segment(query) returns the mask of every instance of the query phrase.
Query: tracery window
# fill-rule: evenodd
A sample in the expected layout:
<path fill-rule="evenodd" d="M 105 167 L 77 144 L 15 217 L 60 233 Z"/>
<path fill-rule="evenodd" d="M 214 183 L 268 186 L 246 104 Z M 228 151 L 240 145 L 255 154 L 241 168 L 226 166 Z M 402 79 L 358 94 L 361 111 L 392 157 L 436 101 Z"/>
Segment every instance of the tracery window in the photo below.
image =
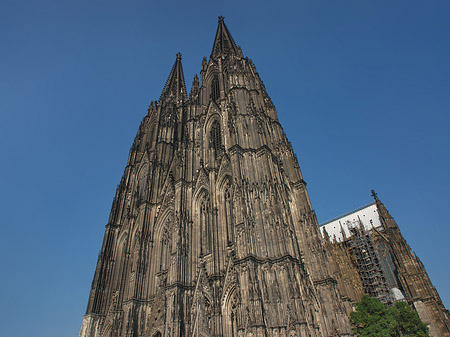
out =
<path fill-rule="evenodd" d="M 143 200 L 144 199 L 147 186 L 147 176 L 145 171 L 145 174 L 142 175 L 139 180 L 139 190 L 138 192 L 139 200 Z"/>
<path fill-rule="evenodd" d="M 138 208 L 140 204 L 145 200 L 146 196 L 147 185 L 148 171 L 148 167 L 146 164 L 141 170 L 139 174 L 139 176 L 137 180 L 137 185 L 135 193 L 136 201 L 136 205 Z"/>
<path fill-rule="evenodd" d="M 236 310 L 236 305 L 234 302 L 233 305 L 231 309 L 232 310 L 231 317 L 231 329 L 232 337 L 236 337 L 238 336 L 237 327 Z"/>
<path fill-rule="evenodd" d="M 218 120 L 214 121 L 211 127 L 210 136 L 210 145 L 214 152 L 215 158 L 223 153 L 223 148 L 222 143 L 220 125 Z"/>
<path fill-rule="evenodd" d="M 200 204 L 200 224 L 201 242 L 200 251 L 201 255 L 205 255 L 211 252 L 211 239 L 210 216 L 210 201 L 209 196 L 205 196 Z"/>
<path fill-rule="evenodd" d="M 232 204 L 231 189 L 229 184 L 225 187 L 224 194 L 224 210 L 226 226 L 227 236 L 227 244 L 229 245 L 234 242 L 233 224 L 232 209 Z"/>
<path fill-rule="evenodd" d="M 217 101 L 220 97 L 220 93 L 218 76 L 216 74 L 211 81 L 211 86 L 210 88 L 211 92 L 210 96 L 213 101 Z"/>
<path fill-rule="evenodd" d="M 171 217 L 168 217 L 164 224 L 162 230 L 160 238 L 159 236 L 160 252 L 159 271 L 164 271 L 168 269 L 169 265 L 170 252 L 171 248 L 170 239 L 170 231 Z"/>
<path fill-rule="evenodd" d="M 236 296 L 234 290 L 233 293 L 229 294 L 229 297 L 226 302 L 224 314 L 225 318 L 224 332 L 224 336 L 229 337 L 238 337 L 238 332 L 237 301 Z"/>

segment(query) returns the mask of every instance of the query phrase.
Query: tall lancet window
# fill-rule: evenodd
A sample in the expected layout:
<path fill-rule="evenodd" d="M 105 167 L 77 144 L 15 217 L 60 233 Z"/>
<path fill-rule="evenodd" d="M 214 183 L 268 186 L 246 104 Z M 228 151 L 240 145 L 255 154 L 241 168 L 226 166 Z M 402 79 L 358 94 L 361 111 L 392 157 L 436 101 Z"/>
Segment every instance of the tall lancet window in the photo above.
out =
<path fill-rule="evenodd" d="M 147 186 L 148 166 L 144 163 L 144 167 L 140 170 L 139 175 L 136 181 L 137 184 L 136 189 L 135 195 L 136 199 L 136 206 L 138 207 L 145 201 L 146 195 Z"/>
<path fill-rule="evenodd" d="M 217 121 L 214 121 L 211 127 L 210 136 L 210 145 L 214 152 L 215 159 L 216 157 L 223 153 L 223 149 L 221 137 L 221 133 L 219 121 L 215 120 Z"/>
<path fill-rule="evenodd" d="M 211 252 L 211 240 L 210 217 L 210 213 L 209 196 L 205 196 L 200 204 L 200 217 L 201 249 L 200 251 L 201 255 L 205 255 Z"/>
<path fill-rule="evenodd" d="M 156 243 L 160 245 L 160 252 L 159 271 L 161 272 L 165 271 L 169 268 L 171 248 L 171 226 L 173 222 L 173 215 L 171 214 L 164 220 L 159 237 L 157 239 L 158 242 Z"/>
<path fill-rule="evenodd" d="M 227 299 L 225 303 L 224 320 L 224 337 L 238 337 L 237 326 L 237 303 L 235 291 L 237 290 L 232 290 Z"/>
<path fill-rule="evenodd" d="M 138 200 L 141 201 L 145 198 L 145 196 L 147 185 L 147 170 L 144 170 L 139 179 L 138 194 Z"/>
<path fill-rule="evenodd" d="M 232 337 L 236 337 L 238 336 L 237 327 L 236 307 L 236 303 L 237 302 L 233 301 L 231 311 L 232 309 L 231 318 L 231 329 Z"/>
<path fill-rule="evenodd" d="M 168 244 L 169 240 L 167 231 L 165 228 L 163 234 L 162 232 L 162 236 L 160 239 L 160 265 L 160 271 L 163 271 L 167 269 L 168 259 Z"/>
<path fill-rule="evenodd" d="M 225 187 L 224 194 L 224 208 L 226 226 L 227 240 L 227 244 L 229 245 L 233 243 L 234 241 L 233 225 L 232 224 L 233 220 L 232 215 L 232 206 L 231 189 L 229 184 Z"/>
<path fill-rule="evenodd" d="M 213 101 L 217 101 L 220 97 L 219 80 L 217 75 L 215 75 L 212 80 L 211 82 L 211 86 L 210 88 L 211 92 L 210 96 Z"/>

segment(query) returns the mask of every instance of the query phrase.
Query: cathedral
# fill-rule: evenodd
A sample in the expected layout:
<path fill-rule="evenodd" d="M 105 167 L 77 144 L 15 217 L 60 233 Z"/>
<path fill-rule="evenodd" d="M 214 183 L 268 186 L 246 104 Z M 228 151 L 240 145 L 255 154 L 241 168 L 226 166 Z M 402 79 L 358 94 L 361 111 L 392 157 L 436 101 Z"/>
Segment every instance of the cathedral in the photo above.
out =
<path fill-rule="evenodd" d="M 422 321 L 428 325 L 431 336 L 450 337 L 450 316 L 419 258 L 415 255 L 401 233 L 397 224 L 375 192 L 371 191 L 375 202 L 320 225 L 329 258 L 332 276 L 338 283 L 338 289 L 343 301 L 354 303 L 359 301 L 364 293 L 385 303 L 392 303 L 399 300 L 406 301 L 416 310 Z"/>
<path fill-rule="evenodd" d="M 234 41 L 224 22 L 220 16 L 210 58 L 203 58 L 199 76 L 195 75 L 188 96 L 180 54 L 176 58 L 159 100 L 151 103 L 135 137 L 121 181 L 117 188 L 104 236 L 79 337 L 207 337 L 212 336 L 235 337 L 295 337 L 352 336 L 348 315 L 352 308 L 352 298 L 339 283 L 344 279 L 331 259 L 336 255 L 329 240 L 324 239 L 310 201 L 297 158 L 278 120 L 276 110 L 253 63 Z"/>

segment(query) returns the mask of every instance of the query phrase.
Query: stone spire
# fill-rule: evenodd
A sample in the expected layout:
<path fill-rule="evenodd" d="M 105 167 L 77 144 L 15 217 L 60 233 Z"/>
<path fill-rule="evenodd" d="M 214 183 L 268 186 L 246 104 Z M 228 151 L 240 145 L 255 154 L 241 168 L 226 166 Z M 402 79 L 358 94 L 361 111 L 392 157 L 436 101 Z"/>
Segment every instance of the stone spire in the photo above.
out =
<path fill-rule="evenodd" d="M 190 94 L 189 97 L 191 100 L 196 98 L 198 96 L 199 90 L 199 80 L 197 74 L 195 74 L 191 88 Z"/>
<path fill-rule="evenodd" d="M 374 191 L 372 188 L 371 193 L 377 205 L 382 204 L 379 198 L 378 197 L 377 192 L 376 194 L 375 189 Z"/>
<path fill-rule="evenodd" d="M 172 69 L 165 86 L 160 97 L 160 101 L 165 100 L 172 100 L 176 103 L 181 103 L 187 100 L 186 87 L 182 65 L 181 60 L 181 53 L 177 53 L 175 62 Z"/>
<path fill-rule="evenodd" d="M 231 35 L 224 22 L 224 16 L 219 16 L 218 26 L 211 54 L 211 58 L 216 58 L 222 56 L 224 57 L 232 54 L 236 55 L 240 52 L 234 41 Z"/>
<path fill-rule="evenodd" d="M 395 221 L 385 206 L 380 200 L 378 197 L 377 193 L 373 190 L 371 190 L 371 193 L 375 201 L 378 212 L 383 225 L 385 228 L 390 227 L 398 228 L 397 223 L 396 225 Z"/>
<path fill-rule="evenodd" d="M 187 98 L 180 53 L 177 57 L 159 101 L 144 118 L 132 147 L 119 192 L 115 199 L 95 275 L 87 310 L 79 337 L 133 336 L 138 337 L 156 336 L 175 337 L 213 336 L 232 337 L 251 334 L 255 336 L 293 335 L 318 337 L 331 336 L 338 327 L 341 336 L 349 336 L 350 330 L 345 308 L 341 303 L 336 283 L 329 272 L 329 265 L 315 214 L 312 209 L 297 159 L 277 117 L 254 66 L 241 52 L 220 17 L 210 63 L 203 59 L 199 78 L 194 76 L 191 95 Z"/>

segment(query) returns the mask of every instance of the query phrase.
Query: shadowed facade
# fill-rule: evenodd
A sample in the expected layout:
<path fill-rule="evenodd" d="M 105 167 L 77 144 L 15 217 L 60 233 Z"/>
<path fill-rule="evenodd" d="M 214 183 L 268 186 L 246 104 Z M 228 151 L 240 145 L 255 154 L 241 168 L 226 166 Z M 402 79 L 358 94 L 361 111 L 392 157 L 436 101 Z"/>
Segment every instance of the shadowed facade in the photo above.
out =
<path fill-rule="evenodd" d="M 179 53 L 159 100 L 152 102 L 140 126 L 130 151 L 126 168 L 115 195 L 79 337 L 120 336 L 176 337 L 181 336 L 284 336 L 350 336 L 347 313 L 350 308 L 340 297 L 335 279 L 330 276 L 330 266 L 316 219 L 296 157 L 277 118 L 277 113 L 252 61 L 244 56 L 220 17 L 211 55 L 201 63 L 200 79 L 195 75 L 188 97 Z"/>

